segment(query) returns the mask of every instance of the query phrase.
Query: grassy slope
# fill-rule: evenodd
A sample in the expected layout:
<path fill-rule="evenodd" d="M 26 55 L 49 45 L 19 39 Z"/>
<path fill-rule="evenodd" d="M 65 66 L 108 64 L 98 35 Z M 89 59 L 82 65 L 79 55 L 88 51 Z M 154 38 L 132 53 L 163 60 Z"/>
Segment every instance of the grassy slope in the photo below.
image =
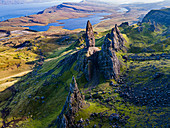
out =
<path fill-rule="evenodd" d="M 64 44 L 71 41 L 76 39 L 78 35 L 70 35 L 68 36 L 72 39 L 64 40 L 60 39 L 54 40 L 56 41 L 50 39 L 41 41 L 41 44 L 39 44 L 40 47 L 44 53 L 49 53 L 45 55 L 50 59 L 47 59 L 44 63 L 42 67 L 36 66 L 38 67 L 35 67 L 34 71 L 23 77 L 19 82 L 14 85 L 14 87 L 18 89 L 14 97 L 12 97 L 12 91 L 9 89 L 5 90 L 5 91 L 0 93 L 0 109 L 3 110 L 6 106 L 6 105 L 12 110 L 9 117 L 7 118 L 6 122 L 13 121 L 22 118 L 26 119 L 28 120 L 19 126 L 24 127 L 39 127 L 46 126 L 46 127 L 50 124 L 52 120 L 56 119 L 58 114 L 59 114 L 64 104 L 66 97 L 68 93 L 68 87 L 71 81 L 71 77 L 69 76 L 76 75 L 77 74 L 75 70 L 73 70 L 73 67 L 68 69 L 63 73 L 62 72 L 62 76 L 57 78 L 56 80 L 56 75 L 63 69 L 63 65 L 59 66 L 61 67 L 56 68 L 57 63 L 61 60 L 70 55 L 73 54 L 76 49 L 72 49 L 72 46 L 66 45 L 61 45 L 60 48 L 59 48 L 55 46 L 55 50 L 48 49 L 46 49 L 50 47 L 46 46 L 45 49 L 47 51 L 44 52 L 42 46 L 43 42 L 47 44 L 44 45 L 50 45 L 52 44 L 48 42 L 51 42 L 55 45 L 59 42 Z M 7 98 L 11 98 L 12 102 L 7 103 L 10 99 Z M 31 119 L 30 116 L 33 117 L 34 120 Z M 68 67 L 70 66 L 68 65 L 64 65 Z M 40 121 L 41 117 L 43 119 Z M 14 117 L 14 119 L 12 118 L 10 117 Z M 0 124 L 2 125 L 2 121 Z M 44 98 L 41 97 L 46 97 Z M 42 110 L 40 111 L 37 110 Z"/>
<path fill-rule="evenodd" d="M 78 112 L 76 118 L 77 122 L 81 118 L 86 119 L 90 119 L 90 115 L 95 112 L 96 113 L 102 113 L 107 115 L 103 118 L 104 122 L 101 121 L 99 116 L 92 119 L 90 125 L 86 127 L 91 127 L 95 124 L 98 126 L 99 123 L 105 127 L 109 127 L 109 121 L 108 116 L 113 113 L 117 113 L 121 115 L 129 116 L 128 122 L 125 126 L 130 127 L 144 127 L 156 125 L 156 121 L 160 119 L 161 115 L 166 115 L 159 125 L 164 127 L 168 118 L 166 113 L 168 108 L 164 107 L 161 109 L 158 107 L 154 108 L 150 108 L 145 106 L 136 105 L 129 101 L 124 102 L 124 99 L 114 90 L 117 90 L 117 87 L 111 87 L 109 84 L 110 81 L 106 81 L 101 78 L 100 84 L 96 87 L 89 91 L 83 88 L 87 82 L 82 74 L 74 70 L 76 64 L 76 60 L 70 68 L 69 65 L 61 65 L 60 67 L 56 67 L 60 60 L 70 55 L 76 51 L 75 47 L 81 46 L 85 42 L 82 40 L 75 43 L 69 47 L 64 47 L 59 50 L 54 52 L 54 55 L 52 55 L 53 59 L 44 63 L 42 67 L 39 66 L 34 69 L 34 71 L 25 76 L 14 86 L 17 90 L 15 96 L 10 89 L 0 93 L 1 100 L 0 107 L 1 110 L 5 108 L 10 110 L 10 114 L 6 117 L 5 121 L 8 122 L 13 121 L 19 118 L 24 118 L 26 121 L 21 121 L 16 124 L 22 127 L 33 127 L 37 128 L 46 127 L 51 123 L 51 121 L 55 120 L 60 112 L 65 102 L 66 97 L 68 93 L 69 85 L 71 81 L 72 75 L 76 76 L 79 87 L 87 99 L 86 102 L 91 105 Z M 169 51 L 169 47 L 164 47 L 160 50 L 159 45 L 162 45 L 162 41 L 157 43 L 158 40 L 163 40 L 166 46 L 170 42 L 165 38 L 167 37 L 157 36 L 164 31 L 160 26 L 161 30 L 157 32 L 152 32 L 145 30 L 141 33 L 134 32 L 134 29 L 138 26 L 134 26 L 128 28 L 122 29 L 124 36 L 128 41 L 126 45 L 129 49 L 128 53 L 117 52 L 117 54 L 120 60 L 122 55 L 129 55 L 138 53 L 138 55 L 144 55 L 146 56 L 152 54 L 149 52 L 143 52 L 142 50 L 147 47 L 151 47 L 155 50 L 154 54 L 161 53 Z M 128 74 L 128 80 L 133 82 L 133 84 L 129 86 L 136 87 L 139 83 L 143 84 L 149 82 L 147 77 L 142 79 L 137 76 L 148 75 L 150 71 L 149 67 L 145 72 L 140 72 L 140 69 L 147 67 L 149 61 L 139 62 L 131 60 L 124 64 L 129 68 L 133 63 L 133 70 L 130 70 Z M 164 66 L 159 64 L 165 60 L 156 61 L 152 60 L 149 63 L 150 64 L 156 65 L 156 68 L 165 73 L 169 73 L 169 59 Z M 103 32 L 105 33 L 100 33 L 96 43 L 97 47 L 101 47 L 104 37 L 103 37 L 107 32 Z M 98 96 L 92 100 L 88 98 L 90 94 L 94 94 L 98 91 Z M 105 100 L 113 96 L 113 98 L 110 102 L 106 103 Z M 161 110 L 160 113 L 155 112 L 152 110 Z M 101 96 L 105 99 L 98 100 Z M 125 73 L 122 67 L 122 74 Z M 107 93 L 102 94 L 103 90 Z M 60 73 L 64 68 L 64 72 Z M 152 87 L 152 84 L 147 86 Z M 144 26 L 148 26 L 145 23 Z M 151 40 L 154 42 L 148 42 Z M 140 42 L 144 42 L 141 45 Z M 140 50 L 136 50 L 137 47 Z M 67 69 L 62 67 L 68 67 Z M 118 123 L 122 125 L 119 121 Z M 146 29 L 149 27 L 145 27 Z"/>
<path fill-rule="evenodd" d="M 8 78 L 9 76 L 13 76 L 32 69 L 35 66 L 36 62 L 40 61 L 42 57 L 45 58 L 52 58 L 59 55 L 61 51 L 66 48 L 79 37 L 78 36 L 77 34 L 72 34 L 68 36 L 67 34 L 59 34 L 56 36 L 43 36 L 42 33 L 35 33 L 37 34 L 18 37 L 20 38 L 16 37 L 1 42 L 0 51 L 0 90 L 3 90 L 10 86 L 18 80 L 21 78 L 17 77 L 12 77 L 8 79 L 4 78 Z M 25 41 L 30 42 L 24 47 L 16 48 L 11 45 L 13 44 L 17 44 L 15 45 L 23 44 Z M 2 78 L 6 80 L 1 80 L 1 78 Z M 42 62 L 38 63 L 41 64 Z"/>

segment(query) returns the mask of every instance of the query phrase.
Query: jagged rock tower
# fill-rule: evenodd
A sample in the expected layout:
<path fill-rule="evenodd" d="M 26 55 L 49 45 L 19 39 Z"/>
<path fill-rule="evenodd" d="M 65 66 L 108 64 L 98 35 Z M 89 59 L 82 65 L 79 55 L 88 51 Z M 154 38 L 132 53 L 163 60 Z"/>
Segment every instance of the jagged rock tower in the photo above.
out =
<path fill-rule="evenodd" d="M 117 23 L 113 29 L 112 29 L 111 33 L 111 37 L 110 38 L 112 41 L 112 45 L 113 49 L 117 50 L 116 51 L 120 50 L 124 50 L 122 49 L 125 48 L 125 45 L 124 45 L 126 41 L 123 36 L 120 32 L 119 27 L 118 29 Z"/>
<path fill-rule="evenodd" d="M 78 62 L 76 66 L 76 68 L 79 72 L 82 71 L 85 75 L 87 80 L 89 81 L 93 81 L 97 79 L 100 73 L 104 76 L 105 79 L 113 79 L 117 80 L 119 79 L 120 71 L 120 65 L 121 65 L 116 55 L 116 51 L 121 50 L 123 50 L 125 46 L 124 47 L 125 40 L 120 32 L 120 31 L 117 25 L 116 24 L 114 29 L 113 27 L 111 34 L 107 34 L 102 47 L 102 50 L 98 49 L 100 48 L 95 47 L 95 39 L 93 29 L 91 24 L 89 20 L 87 23 L 86 32 L 86 37 L 85 37 L 87 48 L 81 50 L 78 56 Z"/>
<path fill-rule="evenodd" d="M 86 39 L 86 44 L 87 48 L 91 47 L 95 47 L 95 39 L 94 35 L 93 28 L 89 20 L 88 20 L 86 28 L 86 37 L 85 41 Z"/>
<path fill-rule="evenodd" d="M 75 127 L 75 115 L 78 111 L 79 109 L 83 107 L 84 103 L 84 97 L 80 92 L 77 86 L 76 80 L 75 79 L 73 75 L 72 81 L 70 85 L 70 90 L 68 95 L 64 106 L 63 107 L 62 111 L 58 117 L 56 122 L 57 128 L 71 128 Z"/>
<path fill-rule="evenodd" d="M 113 79 L 117 80 L 119 78 L 120 70 L 120 63 L 116 55 L 115 51 L 112 47 L 112 40 L 110 39 L 110 35 L 109 32 L 106 36 L 105 41 L 104 39 L 104 44 L 102 45 L 102 49 L 99 53 L 98 58 L 98 63 L 100 71 L 103 75 L 104 75 L 105 79 Z"/>

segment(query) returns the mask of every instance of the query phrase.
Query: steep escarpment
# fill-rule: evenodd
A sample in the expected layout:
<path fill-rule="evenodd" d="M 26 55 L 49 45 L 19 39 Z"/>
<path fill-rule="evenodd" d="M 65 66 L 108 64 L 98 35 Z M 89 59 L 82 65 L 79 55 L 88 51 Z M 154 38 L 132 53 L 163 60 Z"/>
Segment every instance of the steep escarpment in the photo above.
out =
<path fill-rule="evenodd" d="M 87 48 L 91 47 L 95 47 L 95 39 L 93 29 L 91 24 L 89 20 L 87 23 L 86 30 L 86 46 Z"/>
<path fill-rule="evenodd" d="M 112 41 L 112 46 L 116 51 L 121 50 L 125 50 L 126 48 L 125 47 L 125 43 L 126 41 L 122 34 L 121 34 L 119 29 L 116 23 L 115 28 L 112 29 L 110 37 L 109 37 Z"/>

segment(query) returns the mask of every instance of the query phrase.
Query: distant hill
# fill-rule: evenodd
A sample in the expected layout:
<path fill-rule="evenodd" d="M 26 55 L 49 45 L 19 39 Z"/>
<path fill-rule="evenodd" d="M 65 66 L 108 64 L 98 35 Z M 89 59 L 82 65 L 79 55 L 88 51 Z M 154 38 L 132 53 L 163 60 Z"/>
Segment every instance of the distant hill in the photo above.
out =
<path fill-rule="evenodd" d="M 144 18 L 142 22 L 149 22 L 153 23 L 160 24 L 168 26 L 170 25 L 170 8 L 165 8 L 167 9 L 155 10 L 151 10 Z"/>
<path fill-rule="evenodd" d="M 51 0 L 0 0 L 0 5 L 3 4 L 7 5 L 10 4 L 17 4 L 30 3 L 44 2 L 53 1 Z"/>

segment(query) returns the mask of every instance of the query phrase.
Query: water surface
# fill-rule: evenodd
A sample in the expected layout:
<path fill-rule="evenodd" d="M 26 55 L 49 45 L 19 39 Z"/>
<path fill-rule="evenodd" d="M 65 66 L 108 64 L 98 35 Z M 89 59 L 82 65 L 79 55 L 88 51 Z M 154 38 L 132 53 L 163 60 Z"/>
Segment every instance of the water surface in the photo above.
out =
<path fill-rule="evenodd" d="M 86 26 L 87 21 L 90 20 L 91 24 L 93 25 L 98 23 L 102 21 L 103 21 L 103 16 L 108 15 L 110 15 L 110 13 L 92 13 L 95 15 L 91 15 L 87 17 L 77 18 L 71 19 L 59 20 L 58 19 L 59 23 L 51 23 L 45 26 L 26 26 L 30 28 L 28 29 L 39 31 L 46 31 L 48 30 L 50 26 L 64 26 L 64 29 L 72 30 L 77 29 L 84 29 Z"/>
<path fill-rule="evenodd" d="M 64 2 L 79 2 L 82 0 L 56 0 L 51 2 L 37 3 L 21 4 L 4 5 L 0 5 L 0 21 L 3 21 L 11 18 L 15 18 L 23 16 L 27 16 L 29 15 L 36 14 L 41 11 L 49 7 L 53 6 L 58 5 Z"/>

